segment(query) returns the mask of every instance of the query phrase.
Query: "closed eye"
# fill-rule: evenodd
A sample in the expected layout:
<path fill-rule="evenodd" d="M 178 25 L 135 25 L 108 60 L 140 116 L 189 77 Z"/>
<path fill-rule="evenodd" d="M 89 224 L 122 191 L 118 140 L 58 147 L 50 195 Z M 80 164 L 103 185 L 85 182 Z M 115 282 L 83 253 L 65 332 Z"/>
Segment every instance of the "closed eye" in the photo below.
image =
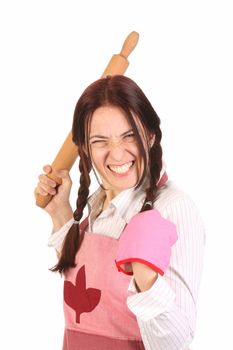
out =
<path fill-rule="evenodd" d="M 107 141 L 101 140 L 94 140 L 96 141 L 92 141 L 91 144 L 100 143 L 102 143 L 103 141 L 103 143 Z"/>
<path fill-rule="evenodd" d="M 90 144 L 91 146 L 98 147 L 104 147 L 107 143 L 107 141 L 105 140 L 100 139 L 98 140 L 93 140 Z"/>
<path fill-rule="evenodd" d="M 123 137 L 123 140 L 127 142 L 131 142 L 135 141 L 135 134 L 132 132 L 131 132 L 127 134 Z"/>

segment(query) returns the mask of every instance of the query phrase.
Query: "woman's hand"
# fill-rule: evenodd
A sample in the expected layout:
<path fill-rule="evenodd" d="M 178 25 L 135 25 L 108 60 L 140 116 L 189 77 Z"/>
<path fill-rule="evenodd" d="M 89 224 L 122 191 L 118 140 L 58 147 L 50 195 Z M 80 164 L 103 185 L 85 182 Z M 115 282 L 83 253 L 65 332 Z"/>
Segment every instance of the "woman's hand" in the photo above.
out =
<path fill-rule="evenodd" d="M 57 177 L 61 178 L 62 182 L 61 185 L 57 186 L 56 182 L 47 176 L 53 171 L 50 165 L 45 165 L 43 169 L 45 173 L 39 175 L 39 181 L 35 189 L 34 194 L 39 194 L 43 196 L 51 195 L 53 196 L 51 200 L 44 209 L 51 217 L 54 224 L 54 230 L 58 230 L 62 226 L 69 220 L 73 217 L 73 212 L 70 204 L 69 199 L 72 183 L 71 179 L 67 170 L 60 170 L 54 171 Z"/>

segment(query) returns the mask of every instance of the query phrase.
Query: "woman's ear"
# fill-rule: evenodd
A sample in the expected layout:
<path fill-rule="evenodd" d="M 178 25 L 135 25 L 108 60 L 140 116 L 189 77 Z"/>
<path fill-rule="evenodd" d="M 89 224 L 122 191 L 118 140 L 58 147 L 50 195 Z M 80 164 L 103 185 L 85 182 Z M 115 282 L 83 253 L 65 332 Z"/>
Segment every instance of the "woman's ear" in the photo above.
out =
<path fill-rule="evenodd" d="M 149 138 L 149 142 L 150 148 L 152 148 L 154 144 L 156 137 L 155 135 L 150 135 Z"/>

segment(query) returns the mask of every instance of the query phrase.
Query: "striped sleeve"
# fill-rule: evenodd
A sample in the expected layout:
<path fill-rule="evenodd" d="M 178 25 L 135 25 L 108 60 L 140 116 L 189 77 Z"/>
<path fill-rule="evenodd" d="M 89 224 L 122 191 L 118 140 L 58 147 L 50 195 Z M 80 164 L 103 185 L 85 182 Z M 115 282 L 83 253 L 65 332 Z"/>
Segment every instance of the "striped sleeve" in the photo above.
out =
<path fill-rule="evenodd" d="M 163 216 L 171 221 L 176 225 L 178 236 L 177 242 L 172 249 L 172 254 L 169 267 L 163 277 L 159 276 L 155 283 L 149 290 L 129 296 L 127 300 L 127 304 L 129 308 L 136 316 L 144 344 L 146 350 L 176 350 L 187 349 L 191 343 L 194 335 L 196 318 L 196 304 L 198 291 L 202 270 L 205 236 L 202 221 L 194 204 L 189 198 L 184 196 L 175 200 L 164 206 L 160 203 L 161 210 L 160 211 Z M 132 280 L 128 291 L 135 292 L 134 285 L 134 281 Z"/>
<path fill-rule="evenodd" d="M 61 247 L 64 239 L 69 230 L 73 223 L 74 219 L 72 218 L 67 222 L 57 231 L 51 234 L 48 241 L 48 246 L 54 248 L 59 252 L 61 251 Z"/>

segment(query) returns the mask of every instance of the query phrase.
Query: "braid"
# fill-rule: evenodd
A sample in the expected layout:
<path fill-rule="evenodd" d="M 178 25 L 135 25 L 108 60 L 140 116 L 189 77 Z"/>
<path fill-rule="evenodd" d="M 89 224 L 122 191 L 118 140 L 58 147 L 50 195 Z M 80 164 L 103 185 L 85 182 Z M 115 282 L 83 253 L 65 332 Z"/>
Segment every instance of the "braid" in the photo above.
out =
<path fill-rule="evenodd" d="M 162 168 L 162 149 L 160 143 L 156 140 L 154 144 L 150 150 L 149 159 L 150 159 L 149 163 L 150 177 L 150 184 L 146 191 L 146 197 L 143 205 L 141 209 L 141 212 L 153 209 L 153 203 L 156 197 L 157 191 L 157 183 L 159 179 L 161 170 Z"/>
<path fill-rule="evenodd" d="M 58 263 L 50 270 L 54 272 L 58 271 L 61 273 L 63 273 L 71 267 L 76 267 L 75 260 L 76 254 L 80 246 L 80 227 L 79 223 L 82 218 L 84 209 L 87 203 L 87 199 L 89 194 L 90 178 L 89 174 L 91 169 L 91 164 L 83 151 L 79 150 L 80 156 L 79 166 L 80 176 L 80 184 L 78 192 L 78 197 L 76 203 L 76 209 L 74 212 L 74 216 L 75 224 L 72 225 L 67 234 L 63 245 L 60 257 Z"/>
<path fill-rule="evenodd" d="M 80 221 L 83 215 L 83 212 L 85 207 L 87 203 L 87 199 L 89 194 L 90 178 L 89 174 L 91 170 L 91 164 L 85 153 L 81 152 L 80 163 L 79 161 L 80 180 L 80 184 L 78 192 L 78 197 L 76 203 L 76 209 L 74 212 L 74 218 L 76 221 Z"/>

